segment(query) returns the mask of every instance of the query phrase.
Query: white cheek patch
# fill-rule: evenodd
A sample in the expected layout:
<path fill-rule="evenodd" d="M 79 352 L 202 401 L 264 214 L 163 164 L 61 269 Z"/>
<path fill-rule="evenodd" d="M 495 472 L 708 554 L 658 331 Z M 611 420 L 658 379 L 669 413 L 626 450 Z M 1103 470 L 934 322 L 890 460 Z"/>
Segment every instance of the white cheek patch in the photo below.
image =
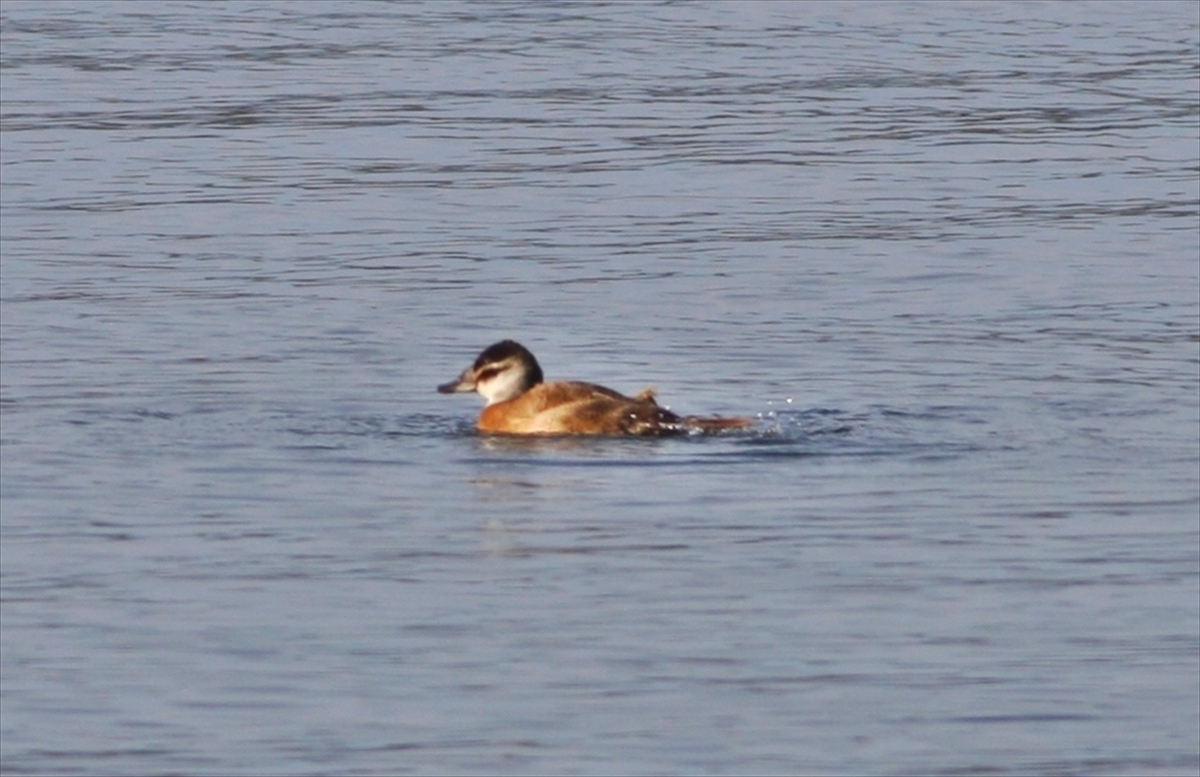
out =
<path fill-rule="evenodd" d="M 504 401 L 519 395 L 523 390 L 522 380 L 519 369 L 510 367 L 499 371 L 492 375 L 487 376 L 477 382 L 476 391 L 487 399 L 488 404 Z"/>

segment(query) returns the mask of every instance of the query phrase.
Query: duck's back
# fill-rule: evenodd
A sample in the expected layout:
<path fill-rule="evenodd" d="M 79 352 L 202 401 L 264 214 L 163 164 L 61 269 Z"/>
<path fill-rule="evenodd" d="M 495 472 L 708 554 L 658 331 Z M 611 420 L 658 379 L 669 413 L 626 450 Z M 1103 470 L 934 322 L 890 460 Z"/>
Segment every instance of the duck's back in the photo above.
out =
<path fill-rule="evenodd" d="M 477 426 L 484 432 L 520 434 L 651 435 L 679 431 L 680 417 L 656 405 L 651 392 L 644 392 L 634 399 L 596 384 L 564 381 L 538 384 L 517 397 L 484 407 Z"/>

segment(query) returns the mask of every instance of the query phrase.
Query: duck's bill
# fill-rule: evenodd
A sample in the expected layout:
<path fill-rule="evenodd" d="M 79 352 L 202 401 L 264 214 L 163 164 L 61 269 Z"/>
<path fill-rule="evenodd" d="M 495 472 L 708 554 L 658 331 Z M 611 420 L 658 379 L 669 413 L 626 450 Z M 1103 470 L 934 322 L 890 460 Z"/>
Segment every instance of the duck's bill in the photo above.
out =
<path fill-rule="evenodd" d="M 441 385 L 437 386 L 437 391 L 444 394 L 455 393 L 471 392 L 475 390 L 475 382 L 465 375 L 459 378 Z"/>

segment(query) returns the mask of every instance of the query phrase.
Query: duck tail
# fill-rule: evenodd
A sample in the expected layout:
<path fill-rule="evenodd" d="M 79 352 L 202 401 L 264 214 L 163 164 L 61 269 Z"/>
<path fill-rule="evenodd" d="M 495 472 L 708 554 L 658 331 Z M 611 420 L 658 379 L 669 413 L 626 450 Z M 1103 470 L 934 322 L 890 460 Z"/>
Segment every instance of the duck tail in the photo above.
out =
<path fill-rule="evenodd" d="M 687 416 L 680 419 L 680 424 L 690 430 L 695 430 L 705 432 L 712 432 L 725 430 L 745 428 L 751 426 L 755 423 L 755 419 L 746 417 L 709 417 Z"/>

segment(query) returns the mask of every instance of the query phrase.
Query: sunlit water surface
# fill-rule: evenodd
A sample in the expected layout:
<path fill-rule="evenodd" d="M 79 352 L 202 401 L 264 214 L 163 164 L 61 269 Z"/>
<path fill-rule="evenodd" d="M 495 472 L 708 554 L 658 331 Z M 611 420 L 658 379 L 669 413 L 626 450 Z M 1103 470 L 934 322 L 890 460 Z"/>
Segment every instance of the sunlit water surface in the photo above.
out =
<path fill-rule="evenodd" d="M 0 8 L 0 313 L 2 317 L 0 763 L 6 774 L 782 773 L 1195 774 L 1200 767 L 1200 355 L 1198 74 L 1200 23 L 1196 3 L 505 4 L 6 2 Z M 524 341 L 551 376 L 593 380 L 630 393 L 652 384 L 663 403 L 685 413 L 750 415 L 761 420 L 747 432 L 653 440 L 490 440 L 472 431 L 480 399 L 433 392 L 501 337 Z"/>

